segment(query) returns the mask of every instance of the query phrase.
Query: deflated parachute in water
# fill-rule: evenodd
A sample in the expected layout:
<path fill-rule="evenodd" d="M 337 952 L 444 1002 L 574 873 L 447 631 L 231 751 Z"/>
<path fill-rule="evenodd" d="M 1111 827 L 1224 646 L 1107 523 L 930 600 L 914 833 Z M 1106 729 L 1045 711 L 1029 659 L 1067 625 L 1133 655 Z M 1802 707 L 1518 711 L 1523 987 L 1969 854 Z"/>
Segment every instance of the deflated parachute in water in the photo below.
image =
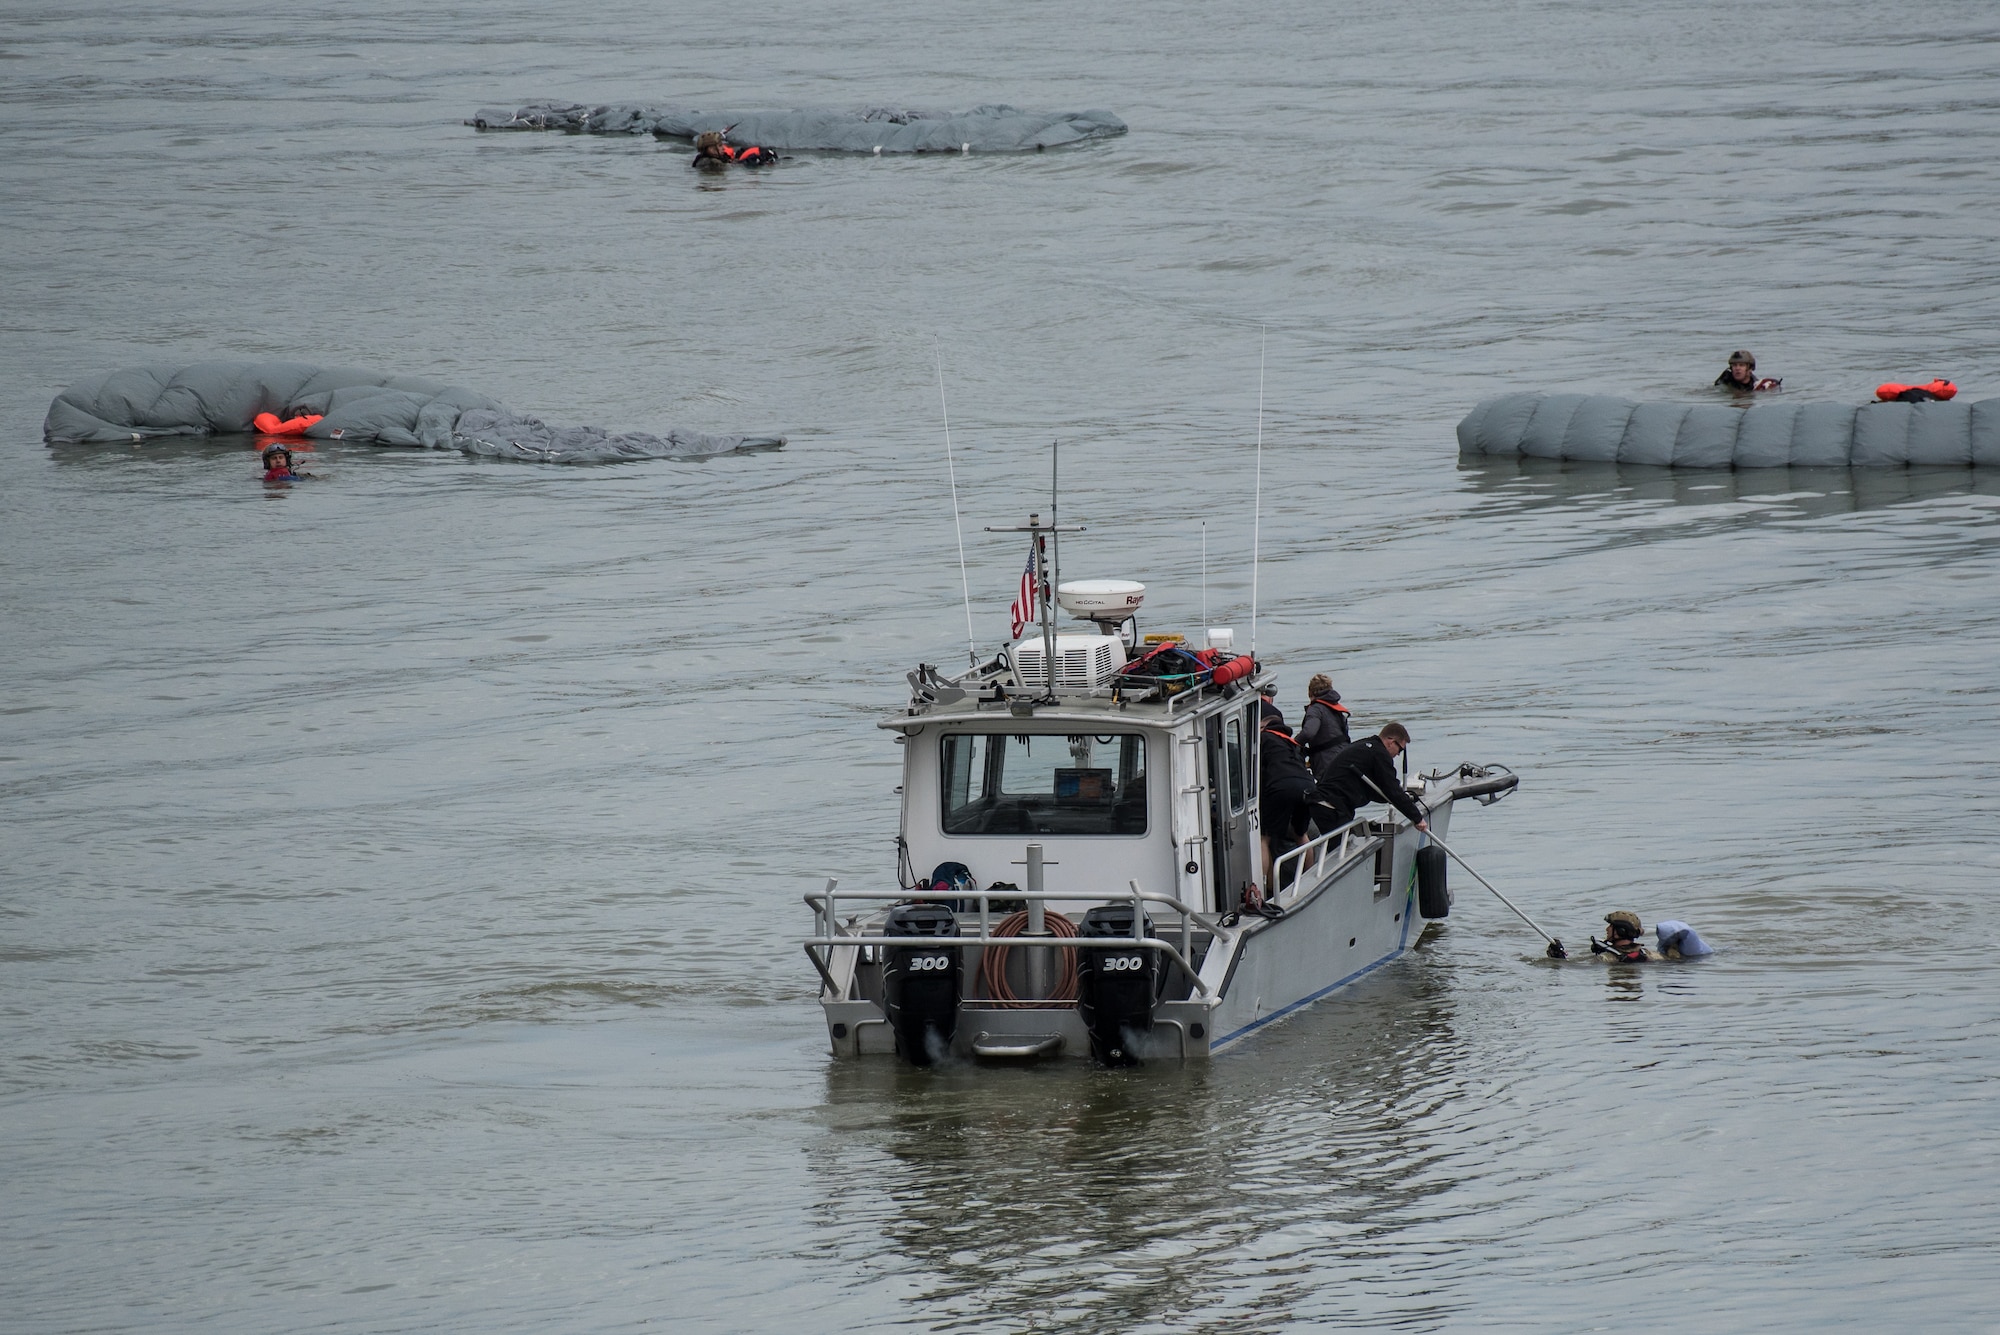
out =
<path fill-rule="evenodd" d="M 1859 406 L 1826 402 L 1760 404 L 1746 408 L 1680 402 L 1644 403 L 1600 395 L 1519 393 L 1482 401 L 1457 425 L 1461 454 L 1701 468 L 1959 466 L 2000 466 L 2000 399 L 1975 402 L 1936 401 L 1873 403 Z"/>
<path fill-rule="evenodd" d="M 962 113 L 935 109 L 871 108 L 855 111 L 816 109 L 720 112 L 621 105 L 537 103 L 515 109 L 482 109 L 465 123 L 481 130 L 558 130 L 574 134 L 633 135 L 652 133 L 656 138 L 692 141 L 700 133 L 729 131 L 732 142 L 786 151 L 831 151 L 864 153 L 1015 152 L 1053 148 L 1127 133 L 1126 123 L 1106 110 L 1054 113 L 1024 111 L 1008 105 L 984 105 Z"/>
<path fill-rule="evenodd" d="M 243 433 L 274 427 L 283 434 L 392 446 L 456 450 L 481 456 L 551 463 L 607 462 L 651 458 L 695 459 L 783 445 L 783 437 L 718 436 L 692 432 L 613 434 L 596 427 L 556 428 L 479 394 L 425 379 L 288 362 L 271 361 L 129 368 L 93 376 L 67 388 L 52 402 L 43 429 L 47 445 L 131 442 L 155 437 Z"/>

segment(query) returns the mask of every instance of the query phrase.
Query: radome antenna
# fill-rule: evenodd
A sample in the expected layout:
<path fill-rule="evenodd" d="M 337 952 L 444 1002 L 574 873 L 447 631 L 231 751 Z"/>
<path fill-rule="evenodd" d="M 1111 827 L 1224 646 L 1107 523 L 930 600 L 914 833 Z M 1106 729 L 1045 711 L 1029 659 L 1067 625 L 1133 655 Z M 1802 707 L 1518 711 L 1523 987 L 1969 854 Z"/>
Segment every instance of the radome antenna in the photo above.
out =
<path fill-rule="evenodd" d="M 952 452 L 948 413 L 942 369 L 941 344 L 934 334 L 934 341 L 945 443 L 952 501 L 968 641 L 968 658 L 970 666 L 978 666 L 978 655 L 974 636 L 959 506 L 955 480 L 955 465 Z"/>

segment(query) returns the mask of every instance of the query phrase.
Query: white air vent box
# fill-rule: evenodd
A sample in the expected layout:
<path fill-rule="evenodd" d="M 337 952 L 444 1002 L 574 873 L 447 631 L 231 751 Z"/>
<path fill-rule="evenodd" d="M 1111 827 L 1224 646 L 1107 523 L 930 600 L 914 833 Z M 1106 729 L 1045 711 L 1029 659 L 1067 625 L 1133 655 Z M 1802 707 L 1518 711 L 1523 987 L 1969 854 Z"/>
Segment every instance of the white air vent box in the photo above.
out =
<path fill-rule="evenodd" d="M 1127 660 L 1124 643 L 1115 635 L 1063 634 L 1056 636 L 1056 689 L 1094 689 L 1106 685 Z M 1012 648 L 1012 659 L 1018 686 L 1043 689 L 1048 685 L 1045 645 L 1041 637 L 1023 640 Z"/>

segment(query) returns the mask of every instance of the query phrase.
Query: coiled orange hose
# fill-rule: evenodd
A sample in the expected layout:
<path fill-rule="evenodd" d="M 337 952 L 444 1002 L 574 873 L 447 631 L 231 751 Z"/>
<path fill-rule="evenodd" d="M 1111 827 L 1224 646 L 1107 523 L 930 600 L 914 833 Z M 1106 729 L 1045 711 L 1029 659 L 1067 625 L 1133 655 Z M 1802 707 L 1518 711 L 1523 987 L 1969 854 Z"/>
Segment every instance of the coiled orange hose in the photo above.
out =
<path fill-rule="evenodd" d="M 978 980 L 987 1000 L 999 1008 L 1030 1008 L 1050 1002 L 1072 1002 L 1076 1000 L 1078 981 L 1075 948 L 1056 948 L 1059 973 L 1048 997 L 1023 999 L 1016 995 L 1007 981 L 1006 966 L 1012 948 L 1007 946 L 990 946 L 985 949 L 978 972 Z M 1077 926 L 1062 913 L 1046 912 L 1045 926 L 1050 936 L 1075 939 L 1080 934 Z M 992 929 L 992 936 L 1019 936 L 1025 931 L 1028 919 L 1026 911 L 1015 911 Z"/>

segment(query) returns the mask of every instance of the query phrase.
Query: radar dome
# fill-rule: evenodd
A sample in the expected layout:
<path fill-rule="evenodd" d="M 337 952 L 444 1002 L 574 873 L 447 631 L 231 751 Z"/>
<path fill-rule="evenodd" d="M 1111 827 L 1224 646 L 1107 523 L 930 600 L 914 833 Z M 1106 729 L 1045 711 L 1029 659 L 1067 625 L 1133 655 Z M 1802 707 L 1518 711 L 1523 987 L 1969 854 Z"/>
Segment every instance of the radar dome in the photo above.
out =
<path fill-rule="evenodd" d="M 1057 602 L 1064 610 L 1079 618 L 1114 624 L 1121 623 L 1131 618 L 1139 611 L 1145 596 L 1145 585 L 1129 580 L 1101 579 L 1064 582 L 1057 589 Z"/>

